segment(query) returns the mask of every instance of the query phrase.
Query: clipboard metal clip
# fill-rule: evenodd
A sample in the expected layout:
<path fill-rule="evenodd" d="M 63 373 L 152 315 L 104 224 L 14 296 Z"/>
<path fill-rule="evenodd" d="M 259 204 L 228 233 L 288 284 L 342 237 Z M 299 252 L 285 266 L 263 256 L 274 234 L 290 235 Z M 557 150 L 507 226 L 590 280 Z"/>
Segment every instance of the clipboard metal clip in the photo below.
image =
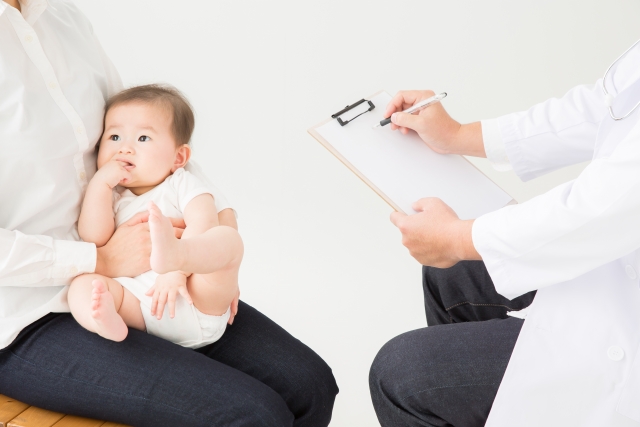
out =
<path fill-rule="evenodd" d="M 351 105 L 346 106 L 345 108 L 336 113 L 331 116 L 331 118 L 336 119 L 341 126 L 344 126 L 358 117 L 364 114 L 373 110 L 376 106 L 369 100 L 362 99 Z M 344 121 L 339 117 L 343 114 L 364 103 L 367 102 L 370 107 L 365 111 L 348 120 Z"/>

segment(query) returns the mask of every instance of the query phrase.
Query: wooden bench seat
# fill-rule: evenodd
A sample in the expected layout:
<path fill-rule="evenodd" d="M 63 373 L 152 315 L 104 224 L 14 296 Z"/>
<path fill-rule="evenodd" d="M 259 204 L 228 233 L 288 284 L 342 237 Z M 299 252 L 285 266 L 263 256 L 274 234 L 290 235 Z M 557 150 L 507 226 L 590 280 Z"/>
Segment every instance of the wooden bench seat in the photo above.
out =
<path fill-rule="evenodd" d="M 45 410 L 25 404 L 9 397 L 0 394 L 0 427 L 128 427 L 126 425 L 79 417 Z"/>

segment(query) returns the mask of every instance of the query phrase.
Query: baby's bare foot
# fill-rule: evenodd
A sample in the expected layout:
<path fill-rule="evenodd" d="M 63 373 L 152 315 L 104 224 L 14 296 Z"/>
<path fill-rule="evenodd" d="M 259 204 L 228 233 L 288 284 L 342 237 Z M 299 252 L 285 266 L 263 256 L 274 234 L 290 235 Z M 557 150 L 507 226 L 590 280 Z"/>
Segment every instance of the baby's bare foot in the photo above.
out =
<path fill-rule="evenodd" d="M 93 286 L 91 307 L 92 311 L 91 314 L 96 326 L 96 332 L 101 336 L 107 339 L 119 342 L 125 339 L 128 333 L 128 329 L 121 316 L 117 313 L 114 302 L 113 297 L 103 282 L 95 279 L 92 283 Z"/>
<path fill-rule="evenodd" d="M 149 202 L 149 216 L 150 234 L 152 245 L 150 260 L 152 270 L 159 274 L 162 274 L 181 269 L 182 265 L 180 261 L 181 257 L 180 244 L 179 240 L 175 237 L 173 227 L 170 220 L 162 214 L 159 208 L 153 202 Z"/>

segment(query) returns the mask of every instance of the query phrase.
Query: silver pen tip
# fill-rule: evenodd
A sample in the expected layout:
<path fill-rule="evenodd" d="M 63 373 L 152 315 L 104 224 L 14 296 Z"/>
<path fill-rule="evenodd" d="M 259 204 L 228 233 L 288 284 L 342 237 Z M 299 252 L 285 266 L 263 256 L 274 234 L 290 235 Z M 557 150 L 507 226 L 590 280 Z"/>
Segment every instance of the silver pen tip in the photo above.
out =
<path fill-rule="evenodd" d="M 374 129 L 378 127 L 380 127 L 380 123 L 377 123 L 371 127 Z"/>

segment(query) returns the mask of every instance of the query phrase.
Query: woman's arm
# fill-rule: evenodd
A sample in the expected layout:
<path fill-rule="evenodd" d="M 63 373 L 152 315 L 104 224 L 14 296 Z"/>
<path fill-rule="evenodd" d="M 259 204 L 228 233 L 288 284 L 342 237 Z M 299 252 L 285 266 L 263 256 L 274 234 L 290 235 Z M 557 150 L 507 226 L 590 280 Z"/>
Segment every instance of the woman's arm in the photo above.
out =
<path fill-rule="evenodd" d="M 56 240 L 48 236 L 40 235 L 27 235 L 20 232 L 0 229 L 0 286 L 27 287 L 54 286 L 68 285 L 77 274 L 94 272 L 96 260 L 96 248 L 94 244 L 90 243 L 61 240 Z"/>

